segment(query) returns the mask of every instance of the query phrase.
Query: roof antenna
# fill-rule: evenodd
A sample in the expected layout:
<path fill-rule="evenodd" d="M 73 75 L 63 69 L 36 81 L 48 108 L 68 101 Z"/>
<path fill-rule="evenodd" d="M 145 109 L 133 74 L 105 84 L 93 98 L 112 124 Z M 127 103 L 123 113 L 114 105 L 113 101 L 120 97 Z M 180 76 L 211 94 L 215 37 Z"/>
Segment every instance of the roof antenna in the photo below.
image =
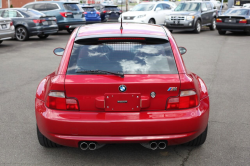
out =
<path fill-rule="evenodd" d="M 123 28 L 122 23 L 122 2 L 121 4 L 121 24 L 120 29 L 122 35 Z M 122 1 L 123 3 L 123 0 Z"/>

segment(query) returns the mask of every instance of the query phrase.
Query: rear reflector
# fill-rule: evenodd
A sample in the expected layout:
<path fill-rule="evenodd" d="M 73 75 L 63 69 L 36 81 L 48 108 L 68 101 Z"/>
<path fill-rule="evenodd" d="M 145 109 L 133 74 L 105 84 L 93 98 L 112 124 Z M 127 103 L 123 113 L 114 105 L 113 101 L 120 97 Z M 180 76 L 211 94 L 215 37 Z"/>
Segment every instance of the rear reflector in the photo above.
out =
<path fill-rule="evenodd" d="M 168 99 L 167 108 L 168 109 L 182 109 L 195 107 L 197 106 L 199 102 L 198 101 L 198 97 L 195 91 L 191 90 L 186 90 L 188 91 L 181 91 L 180 96 L 181 97 L 172 97 Z"/>
<path fill-rule="evenodd" d="M 79 110 L 79 107 L 77 99 L 67 98 L 65 98 L 65 96 L 64 92 L 56 92 L 52 91 L 52 93 L 51 91 L 47 97 L 46 101 L 46 105 L 48 108 L 60 110 Z"/>
<path fill-rule="evenodd" d="M 99 38 L 99 41 L 108 40 L 145 40 L 145 38 Z"/>
<path fill-rule="evenodd" d="M 216 22 L 222 22 L 222 20 L 218 18 L 217 17 Z"/>
<path fill-rule="evenodd" d="M 12 20 L 10 23 L 10 26 L 14 25 L 13 24 Z"/>
<path fill-rule="evenodd" d="M 247 23 L 247 20 L 245 19 L 241 19 L 240 18 L 239 23 Z"/>

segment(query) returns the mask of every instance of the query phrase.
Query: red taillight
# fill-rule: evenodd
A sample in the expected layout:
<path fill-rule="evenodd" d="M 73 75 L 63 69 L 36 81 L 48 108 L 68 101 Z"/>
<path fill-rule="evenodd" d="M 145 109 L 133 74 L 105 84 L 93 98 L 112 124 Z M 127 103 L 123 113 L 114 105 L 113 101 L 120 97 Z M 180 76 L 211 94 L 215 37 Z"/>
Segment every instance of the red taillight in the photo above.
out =
<path fill-rule="evenodd" d="M 70 15 L 73 15 L 73 13 L 69 12 L 60 12 L 60 14 L 64 17 L 66 17 Z"/>
<path fill-rule="evenodd" d="M 11 26 L 13 26 L 13 22 L 11 20 L 10 25 Z"/>
<path fill-rule="evenodd" d="M 48 96 L 47 97 L 46 101 L 46 105 L 48 108 L 60 110 L 79 110 L 79 108 L 78 101 L 76 99 L 68 98 L 65 97 L 64 92 L 50 92 Z"/>
<path fill-rule="evenodd" d="M 104 13 L 106 13 L 105 9 L 103 12 Z"/>
<path fill-rule="evenodd" d="M 247 20 L 245 19 L 240 19 L 239 23 L 247 23 Z"/>
<path fill-rule="evenodd" d="M 195 91 L 191 90 L 187 90 L 189 91 L 181 91 L 180 97 L 172 97 L 168 99 L 167 108 L 168 109 L 182 109 L 195 107 L 197 106 L 199 102 L 198 101 L 198 97 Z"/>
<path fill-rule="evenodd" d="M 145 40 L 145 38 L 131 38 L 127 37 L 125 38 L 99 38 L 99 41 L 108 40 Z"/>
<path fill-rule="evenodd" d="M 100 15 L 100 12 L 95 12 L 99 15 Z"/>
<path fill-rule="evenodd" d="M 217 17 L 216 22 L 222 22 L 222 20 L 218 18 Z"/>
<path fill-rule="evenodd" d="M 83 14 L 87 14 L 87 12 L 83 12 Z"/>
<path fill-rule="evenodd" d="M 34 23 L 41 23 L 47 20 L 33 20 Z"/>

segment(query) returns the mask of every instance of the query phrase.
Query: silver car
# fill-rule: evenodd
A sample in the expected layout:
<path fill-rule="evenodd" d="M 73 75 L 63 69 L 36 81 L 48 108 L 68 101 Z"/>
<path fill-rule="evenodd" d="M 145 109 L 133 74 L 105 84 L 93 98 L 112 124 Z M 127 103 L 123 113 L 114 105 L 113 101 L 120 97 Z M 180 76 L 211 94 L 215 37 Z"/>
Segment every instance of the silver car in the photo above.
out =
<path fill-rule="evenodd" d="M 4 18 L 0 17 L 0 45 L 3 41 L 4 40 L 13 38 L 15 33 L 15 29 L 12 21 L 10 18 Z"/>

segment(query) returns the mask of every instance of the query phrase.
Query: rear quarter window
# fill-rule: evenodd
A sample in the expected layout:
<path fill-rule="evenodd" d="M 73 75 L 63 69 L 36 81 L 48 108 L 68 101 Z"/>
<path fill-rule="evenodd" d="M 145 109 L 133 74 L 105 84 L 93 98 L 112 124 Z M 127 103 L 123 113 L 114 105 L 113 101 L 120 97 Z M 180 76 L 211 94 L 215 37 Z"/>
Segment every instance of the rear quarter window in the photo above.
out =
<path fill-rule="evenodd" d="M 70 59 L 69 65 L 67 70 L 67 74 L 71 75 L 80 74 L 76 71 L 83 70 L 103 70 L 113 72 L 121 72 L 125 74 L 178 74 L 172 50 L 170 45 L 168 42 L 160 43 L 127 42 L 125 42 L 112 42 L 92 43 L 74 44 Z"/>
<path fill-rule="evenodd" d="M 70 3 L 64 3 L 63 5 L 66 10 L 73 11 L 78 11 L 79 9 L 77 5 L 78 4 Z"/>
<path fill-rule="evenodd" d="M 48 11 L 49 10 L 55 10 L 59 9 L 58 5 L 56 4 L 52 4 L 48 3 L 46 7 Z"/>
<path fill-rule="evenodd" d="M 46 11 L 46 3 L 36 3 L 38 4 L 34 4 L 33 9 L 40 11 Z"/>

